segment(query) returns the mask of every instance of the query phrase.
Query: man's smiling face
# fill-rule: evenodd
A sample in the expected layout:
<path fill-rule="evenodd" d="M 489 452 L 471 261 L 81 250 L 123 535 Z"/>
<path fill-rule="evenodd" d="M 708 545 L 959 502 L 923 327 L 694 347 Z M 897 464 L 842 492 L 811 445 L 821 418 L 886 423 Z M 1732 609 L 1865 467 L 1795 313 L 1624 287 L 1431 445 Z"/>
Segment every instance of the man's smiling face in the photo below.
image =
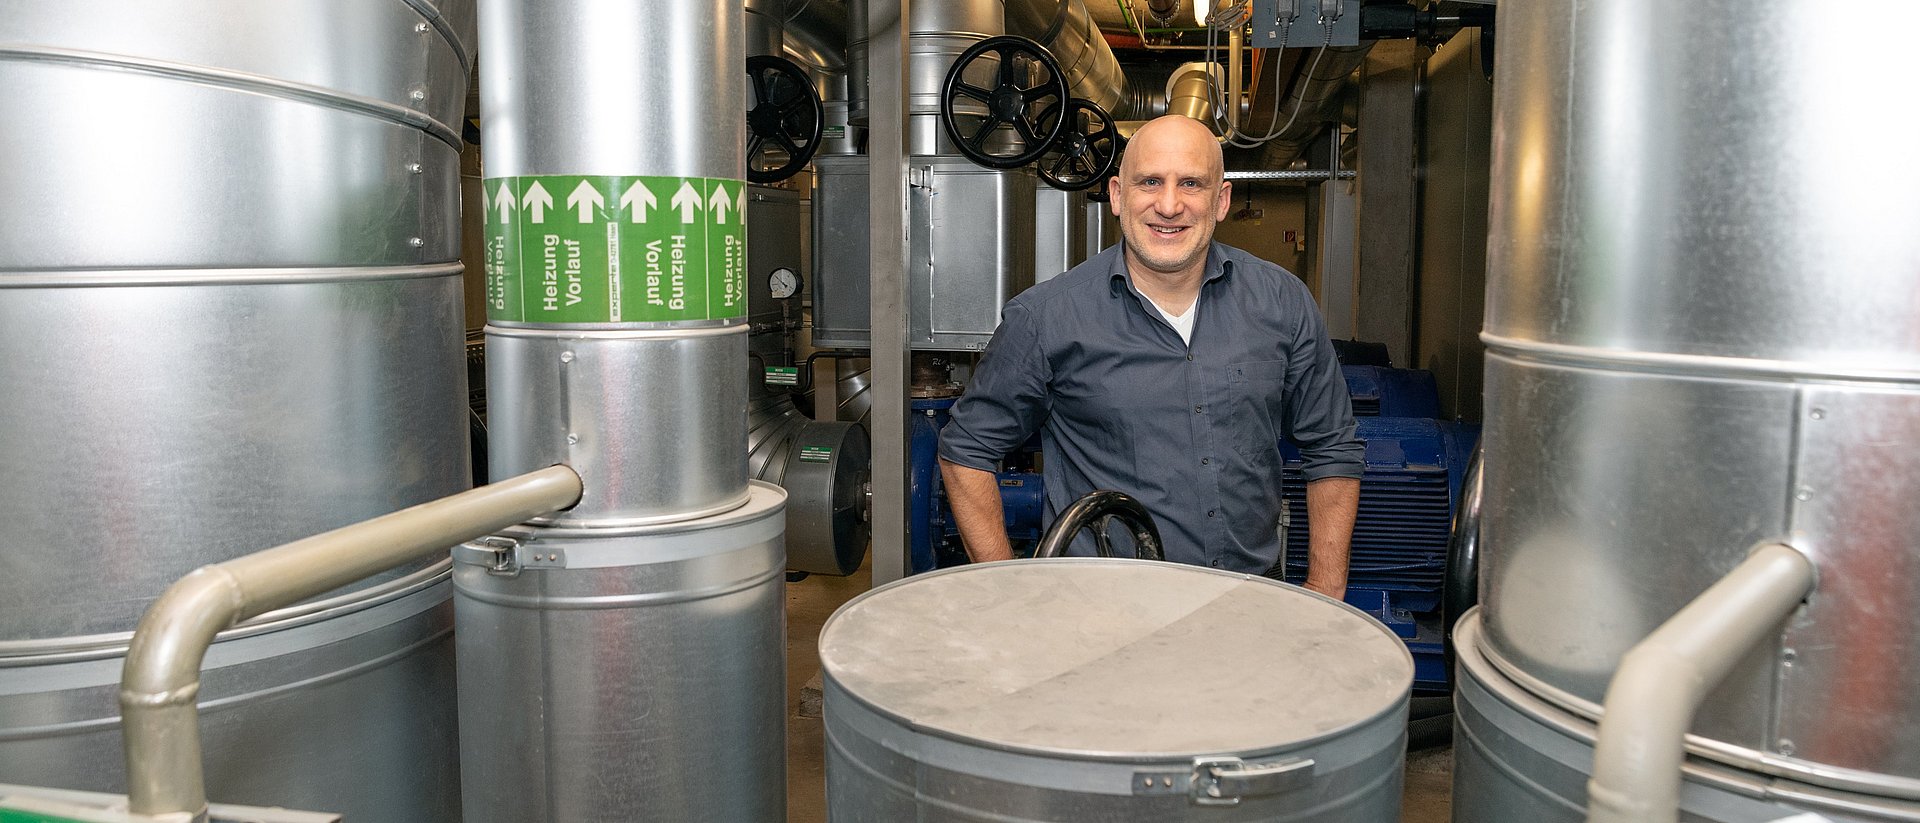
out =
<path fill-rule="evenodd" d="M 1216 224 L 1225 217 L 1230 203 L 1230 184 L 1225 182 L 1219 147 L 1211 132 L 1198 122 L 1182 117 L 1165 117 L 1143 126 L 1127 147 L 1120 174 L 1109 183 L 1112 207 L 1121 224 L 1129 263 L 1170 277 L 1204 267 L 1205 256 Z"/>

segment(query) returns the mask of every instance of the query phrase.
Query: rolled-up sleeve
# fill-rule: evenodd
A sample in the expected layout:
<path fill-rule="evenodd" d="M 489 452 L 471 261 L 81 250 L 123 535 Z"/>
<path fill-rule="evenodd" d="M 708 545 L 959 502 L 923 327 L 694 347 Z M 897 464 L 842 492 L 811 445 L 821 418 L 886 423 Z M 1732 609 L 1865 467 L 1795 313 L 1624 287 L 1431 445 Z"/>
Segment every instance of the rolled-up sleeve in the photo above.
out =
<path fill-rule="evenodd" d="M 1310 309 L 1304 311 L 1290 352 L 1286 390 L 1287 419 L 1285 437 L 1301 450 L 1303 475 L 1308 482 L 1328 477 L 1361 478 L 1364 472 L 1365 443 L 1357 437 L 1350 399 L 1343 374 L 1318 312 Z"/>
<path fill-rule="evenodd" d="M 953 406 L 949 423 L 941 430 L 938 453 L 941 457 L 956 464 L 982 470 L 993 471 L 1000 459 L 1026 441 L 1045 420 L 1048 409 L 1047 388 L 1052 375 L 1042 346 L 1041 330 L 1031 309 L 1017 299 L 1003 309 L 1002 320 L 961 399 Z"/>

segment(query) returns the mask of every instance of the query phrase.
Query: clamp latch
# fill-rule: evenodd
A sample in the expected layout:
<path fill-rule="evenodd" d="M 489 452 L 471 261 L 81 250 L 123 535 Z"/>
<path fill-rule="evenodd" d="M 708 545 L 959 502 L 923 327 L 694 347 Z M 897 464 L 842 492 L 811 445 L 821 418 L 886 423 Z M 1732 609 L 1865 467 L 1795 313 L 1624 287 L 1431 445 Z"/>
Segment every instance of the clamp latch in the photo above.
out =
<path fill-rule="evenodd" d="M 500 535 L 493 535 L 455 546 L 452 553 L 455 562 L 484 566 L 490 574 L 509 577 L 518 576 L 520 569 L 519 554 L 520 542 L 513 538 Z"/>
<path fill-rule="evenodd" d="M 1208 806 L 1237 806 L 1243 798 L 1278 794 L 1309 786 L 1312 781 L 1315 763 L 1311 758 L 1292 757 L 1273 761 L 1249 763 L 1237 757 L 1197 757 L 1193 763 L 1189 795 L 1192 804 Z"/>

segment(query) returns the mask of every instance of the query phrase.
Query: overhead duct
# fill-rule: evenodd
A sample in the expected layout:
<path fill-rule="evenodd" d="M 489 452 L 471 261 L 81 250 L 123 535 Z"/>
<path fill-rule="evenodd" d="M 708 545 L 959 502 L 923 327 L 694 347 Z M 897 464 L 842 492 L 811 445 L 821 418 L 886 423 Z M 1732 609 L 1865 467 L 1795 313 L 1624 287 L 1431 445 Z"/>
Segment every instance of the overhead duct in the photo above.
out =
<path fill-rule="evenodd" d="M 910 7 L 909 30 L 913 39 L 913 114 L 937 113 L 939 86 L 954 58 L 977 40 L 1001 33 L 1024 35 L 1044 45 L 1060 65 L 1072 96 L 1092 100 L 1117 119 L 1138 115 L 1127 89 L 1127 81 L 1102 32 L 1082 0 L 968 0 L 964 2 L 916 3 Z M 868 0 L 852 0 L 848 4 L 848 44 L 850 119 L 857 125 L 866 124 L 867 28 Z M 925 141 L 910 141 L 910 153 L 927 154 Z"/>
<path fill-rule="evenodd" d="M 0 450 L 0 518 L 8 525 L 0 578 L 0 783 L 125 792 L 117 699 L 122 659 L 137 618 L 172 581 L 197 568 L 459 492 L 470 483 L 460 339 L 459 129 L 473 44 L 470 3 L 296 1 L 268 4 L 206 2 L 9 4 L 0 19 L 0 82 L 8 103 L 0 134 Z M 217 635 L 200 701 L 221 707 L 203 735 L 209 792 L 220 802 L 330 809 L 360 821 L 458 821 L 448 563 L 426 561 Z"/>
<path fill-rule="evenodd" d="M 1260 162 L 1262 168 L 1282 168 L 1294 161 L 1318 135 L 1336 111 L 1340 94 L 1350 77 L 1363 63 L 1373 44 L 1369 41 L 1355 46 L 1324 46 L 1300 61 L 1301 71 L 1272 119 L 1268 121 L 1252 120 L 1254 124 L 1263 124 L 1266 133 L 1278 129 L 1278 134 L 1264 146 Z M 1262 125 L 1249 125 L 1249 130 L 1260 130 Z"/>
<path fill-rule="evenodd" d="M 1135 117 L 1123 72 L 1103 34 L 1082 0 L 1006 0 L 1006 32 L 1029 37 L 1046 47 L 1059 65 L 1066 80 L 1072 97 L 1090 100 L 1117 120 Z"/>
<path fill-rule="evenodd" d="M 567 512 L 457 549 L 455 573 L 462 717 L 462 784 L 468 823 L 603 819 L 782 821 L 784 799 L 784 491 L 746 477 L 747 289 L 745 274 L 745 82 L 739 82 L 746 58 L 740 3 L 603 4 L 580 0 L 484 0 L 481 9 L 483 115 L 487 121 L 488 364 L 491 472 L 498 478 L 561 462 L 582 477 L 582 500 Z M 729 780 L 721 791 L 688 791 L 712 783 L 715 765 L 723 763 Z"/>
<path fill-rule="evenodd" d="M 784 54 L 785 0 L 745 0 L 744 13 L 745 51 L 747 55 L 770 55 L 779 56 Z"/>
<path fill-rule="evenodd" d="M 801 8 L 788 11 L 783 23 L 784 45 L 788 56 L 805 65 L 827 73 L 843 75 L 847 72 L 847 44 L 850 21 L 848 4 L 842 0 L 788 0 Z M 846 100 L 845 96 L 824 95 L 833 99 Z"/>

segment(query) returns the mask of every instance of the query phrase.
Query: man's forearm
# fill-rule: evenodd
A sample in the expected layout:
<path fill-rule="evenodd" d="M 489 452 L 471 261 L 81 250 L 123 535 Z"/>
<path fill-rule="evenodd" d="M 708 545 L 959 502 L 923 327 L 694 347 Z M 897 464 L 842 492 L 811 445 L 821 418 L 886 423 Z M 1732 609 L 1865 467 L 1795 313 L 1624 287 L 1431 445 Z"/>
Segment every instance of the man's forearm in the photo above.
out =
<path fill-rule="evenodd" d="M 1006 531 L 1000 490 L 994 473 L 955 464 L 942 458 L 939 462 L 947 498 L 968 555 L 973 562 L 982 562 L 1012 559 L 1011 545 Z"/>
<path fill-rule="evenodd" d="M 1351 542 L 1360 492 L 1360 480 L 1352 478 L 1330 477 L 1308 482 L 1306 492 L 1309 529 L 1309 568 L 1305 587 L 1337 599 L 1343 599 L 1348 573 Z"/>

